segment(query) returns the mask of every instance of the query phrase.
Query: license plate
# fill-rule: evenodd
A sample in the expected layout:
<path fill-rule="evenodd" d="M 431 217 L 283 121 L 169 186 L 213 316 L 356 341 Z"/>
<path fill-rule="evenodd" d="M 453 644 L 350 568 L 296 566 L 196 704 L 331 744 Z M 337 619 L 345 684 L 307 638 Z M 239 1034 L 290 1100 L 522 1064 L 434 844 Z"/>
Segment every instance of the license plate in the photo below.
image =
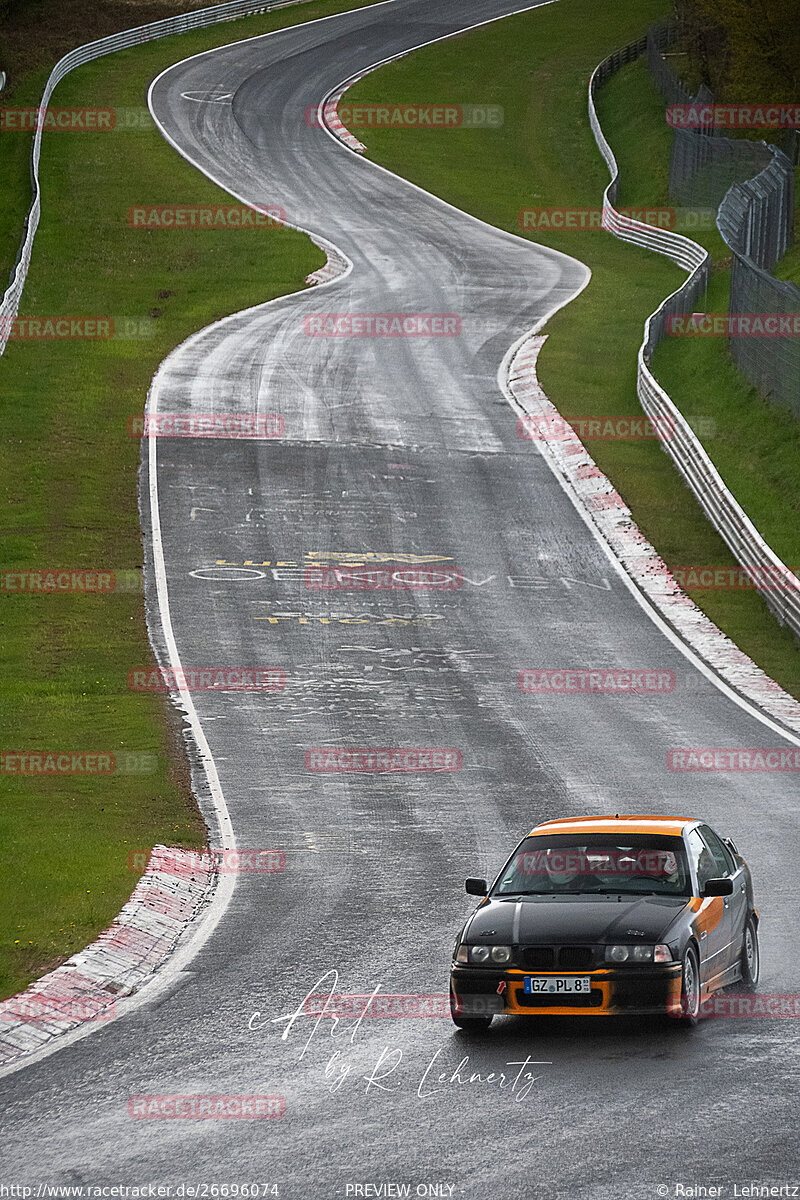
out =
<path fill-rule="evenodd" d="M 541 976 L 541 977 L 524 977 L 524 992 L 528 994 L 545 993 L 550 994 L 554 993 L 573 994 L 589 994 L 591 990 L 591 978 L 587 976 Z"/>

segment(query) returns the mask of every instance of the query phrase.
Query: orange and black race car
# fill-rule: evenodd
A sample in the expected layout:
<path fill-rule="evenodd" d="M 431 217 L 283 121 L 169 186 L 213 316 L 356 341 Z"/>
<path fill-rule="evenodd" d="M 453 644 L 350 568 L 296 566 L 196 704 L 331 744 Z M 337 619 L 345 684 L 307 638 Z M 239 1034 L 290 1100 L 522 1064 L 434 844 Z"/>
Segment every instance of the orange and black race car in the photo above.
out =
<path fill-rule="evenodd" d="M 754 989 L 759 975 L 758 918 L 749 868 L 730 839 L 721 839 L 710 827 L 697 819 L 651 816 L 573 817 L 542 823 L 521 841 L 490 888 L 484 879 L 466 879 L 467 893 L 484 897 L 463 928 L 454 949 L 450 988 L 452 1018 L 458 1027 L 476 1030 L 488 1028 L 494 1015 L 606 1015 L 668 1013 L 687 1024 L 695 1024 L 706 996 L 738 980 Z"/>

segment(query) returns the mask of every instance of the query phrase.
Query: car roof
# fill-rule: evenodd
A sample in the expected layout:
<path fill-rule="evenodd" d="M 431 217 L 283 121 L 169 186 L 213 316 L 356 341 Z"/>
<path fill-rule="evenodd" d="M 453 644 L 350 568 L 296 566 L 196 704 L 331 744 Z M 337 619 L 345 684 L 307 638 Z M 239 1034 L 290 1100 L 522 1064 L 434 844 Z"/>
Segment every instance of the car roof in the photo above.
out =
<path fill-rule="evenodd" d="M 677 816 L 620 814 L 610 815 L 567 817 L 544 822 L 534 828 L 529 836 L 553 833 L 574 833 L 578 832 L 605 833 L 627 833 L 681 836 L 682 832 L 686 827 L 697 823 L 697 819 Z"/>

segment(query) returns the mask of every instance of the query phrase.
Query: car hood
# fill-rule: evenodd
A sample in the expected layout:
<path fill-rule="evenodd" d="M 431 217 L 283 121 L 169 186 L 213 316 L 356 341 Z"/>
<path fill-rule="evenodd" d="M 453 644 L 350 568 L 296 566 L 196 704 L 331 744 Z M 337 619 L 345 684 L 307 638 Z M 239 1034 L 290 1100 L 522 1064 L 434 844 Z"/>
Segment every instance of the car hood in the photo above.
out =
<path fill-rule="evenodd" d="M 471 944 L 486 942 L 497 944 L 600 943 L 659 942 L 687 903 L 687 899 L 662 896 L 574 896 L 566 895 L 492 899 L 474 913 L 464 931 L 463 940 Z"/>

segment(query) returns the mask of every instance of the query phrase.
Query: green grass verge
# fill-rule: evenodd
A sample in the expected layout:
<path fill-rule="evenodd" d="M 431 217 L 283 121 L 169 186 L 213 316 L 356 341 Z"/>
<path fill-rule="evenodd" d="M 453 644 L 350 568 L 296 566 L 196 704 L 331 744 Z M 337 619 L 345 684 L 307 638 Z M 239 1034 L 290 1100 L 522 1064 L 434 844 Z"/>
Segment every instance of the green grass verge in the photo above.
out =
<path fill-rule="evenodd" d="M 506 112 L 502 128 L 489 130 L 418 131 L 374 128 L 363 133 L 368 155 L 423 187 L 500 228 L 519 233 L 517 212 L 525 207 L 599 206 L 608 175 L 589 128 L 586 91 L 592 69 L 606 54 L 641 35 L 650 22 L 668 14 L 667 0 L 615 0 L 600 7 L 590 0 L 559 0 L 558 4 L 507 19 L 449 42 L 425 48 L 364 78 L 347 95 L 352 104 L 427 101 L 500 104 Z M 594 273 L 588 288 L 548 323 L 549 336 L 538 363 L 545 390 L 564 416 L 641 415 L 635 387 L 636 358 L 645 319 L 686 276 L 665 258 L 624 244 L 601 232 L 546 233 L 540 229 L 526 235 L 582 259 Z M 708 522 L 669 459 L 655 442 L 589 441 L 588 448 L 634 512 L 639 526 L 670 565 L 703 564 L 735 565 L 732 556 Z M 667 204 L 668 133 L 663 104 L 641 61 L 612 78 L 598 93 L 598 115 L 622 170 L 619 204 L 650 207 Z M 786 432 L 784 412 L 759 406 L 757 420 L 743 405 L 725 403 L 725 391 L 714 378 L 714 400 L 689 375 L 686 393 L 674 397 L 689 419 L 716 415 L 724 429 L 724 472 L 734 493 L 759 474 L 765 508 L 774 506 L 772 526 L 796 525 L 797 468 L 788 452 L 777 467 L 768 454 Z M 800 699 L 800 648 L 789 633 L 778 626 L 763 600 L 753 593 L 691 591 L 699 606 L 776 680 Z M 761 431 L 772 482 L 751 467 L 753 429 Z M 719 234 L 710 229 L 696 236 L 714 255 L 725 254 Z"/>
<path fill-rule="evenodd" d="M 784 562 L 796 568 L 800 562 L 800 423 L 788 409 L 766 400 L 746 379 L 729 356 L 725 338 L 667 339 L 657 347 L 651 363 L 655 374 L 679 408 L 698 395 L 702 397 L 702 412 L 713 420 L 717 432 L 712 440 L 704 438 L 718 470 L 764 538 Z M 728 312 L 730 275 L 727 271 L 711 275 L 705 308 L 710 312 Z"/>
<path fill-rule="evenodd" d="M 324 254 L 303 235 L 287 230 L 137 231 L 126 227 L 126 211 L 132 203 L 220 203 L 229 198 L 179 157 L 151 125 L 141 132 L 46 136 L 41 167 L 44 208 L 22 306 L 22 315 L 89 314 L 150 319 L 151 338 L 135 341 L 11 342 L 0 362 L 3 443 L 0 447 L 0 490 L 4 511 L 0 540 L 0 564 L 6 569 L 54 567 L 141 571 L 142 545 L 137 508 L 138 443 L 126 434 L 126 418 L 142 411 L 149 380 L 166 353 L 193 331 L 224 315 L 303 287 L 304 277 L 324 263 Z M 140 591 L 101 596 L 0 594 L 0 714 L 3 751 L 138 751 L 156 757 L 153 773 L 59 778 L 0 774 L 0 997 L 8 996 L 83 946 L 112 920 L 138 880 L 126 865 L 129 850 L 162 842 L 196 848 L 205 842 L 205 828 L 192 798 L 175 716 L 163 697 L 129 692 L 127 671 L 151 661 Z M 177 37 L 101 59 L 68 76 L 56 92 L 56 105 L 143 106 L 148 82 L 167 65 L 203 49 L 359 5 L 331 2 L 305 5 Z M 12 203 L 25 192 L 13 134 L 2 134 L 0 148 Z M 38 99 L 41 78 L 17 86 L 14 103 Z"/>

